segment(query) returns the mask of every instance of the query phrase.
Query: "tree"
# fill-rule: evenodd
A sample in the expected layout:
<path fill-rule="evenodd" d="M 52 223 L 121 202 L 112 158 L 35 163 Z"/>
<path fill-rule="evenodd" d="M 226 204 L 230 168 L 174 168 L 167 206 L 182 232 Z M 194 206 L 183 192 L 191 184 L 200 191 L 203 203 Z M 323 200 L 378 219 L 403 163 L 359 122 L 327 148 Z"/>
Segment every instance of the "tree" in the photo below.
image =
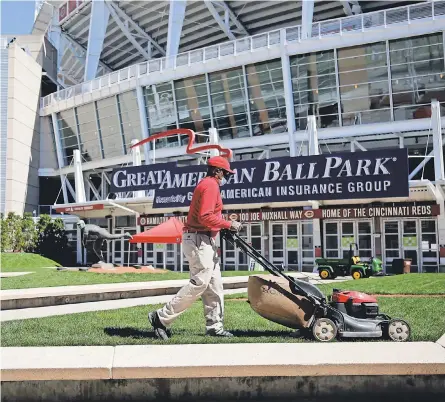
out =
<path fill-rule="evenodd" d="M 35 248 L 37 239 L 37 235 L 36 226 L 31 213 L 25 213 L 21 221 L 21 234 L 22 232 L 21 238 L 20 251 L 29 252 L 33 252 Z"/>
<path fill-rule="evenodd" d="M 2 251 L 9 252 L 20 251 L 20 243 L 22 242 L 21 217 L 13 212 L 9 212 L 7 218 L 2 220 Z"/>
<path fill-rule="evenodd" d="M 7 225 L 6 219 L 5 219 L 3 214 L 1 214 L 1 252 L 7 252 L 12 250 L 12 246 L 11 235 L 9 232 L 8 223 Z"/>
<path fill-rule="evenodd" d="M 62 219 L 58 218 L 53 221 L 49 215 L 41 215 L 37 224 L 37 233 L 36 252 L 41 255 L 54 260 L 60 263 L 67 261 L 68 255 L 68 241 Z"/>

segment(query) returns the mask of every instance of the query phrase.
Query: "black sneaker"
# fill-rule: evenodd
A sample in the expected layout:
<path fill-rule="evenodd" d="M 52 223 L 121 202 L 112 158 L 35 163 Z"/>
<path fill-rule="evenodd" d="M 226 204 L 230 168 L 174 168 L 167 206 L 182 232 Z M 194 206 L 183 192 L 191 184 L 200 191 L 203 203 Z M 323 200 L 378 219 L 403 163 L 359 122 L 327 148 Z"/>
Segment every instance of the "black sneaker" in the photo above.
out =
<path fill-rule="evenodd" d="M 155 334 L 158 339 L 167 340 L 168 340 L 171 334 L 171 332 L 162 324 L 156 311 L 148 313 L 148 320 L 149 322 L 152 326 L 154 330 Z"/>
<path fill-rule="evenodd" d="M 234 337 L 234 335 L 228 331 L 224 330 L 216 330 L 212 329 L 206 332 L 206 336 L 223 337 Z"/>

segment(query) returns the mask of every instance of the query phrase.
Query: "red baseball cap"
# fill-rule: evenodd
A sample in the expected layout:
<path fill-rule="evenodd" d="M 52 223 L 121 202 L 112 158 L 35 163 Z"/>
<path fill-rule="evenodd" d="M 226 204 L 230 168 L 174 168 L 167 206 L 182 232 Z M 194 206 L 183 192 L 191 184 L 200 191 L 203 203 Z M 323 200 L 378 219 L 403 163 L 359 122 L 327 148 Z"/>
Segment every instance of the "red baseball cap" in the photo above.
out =
<path fill-rule="evenodd" d="M 217 167 L 223 169 L 232 174 L 234 173 L 234 171 L 230 169 L 230 165 L 228 160 L 225 158 L 221 156 L 217 156 L 210 158 L 207 162 L 207 164 L 210 166 Z"/>

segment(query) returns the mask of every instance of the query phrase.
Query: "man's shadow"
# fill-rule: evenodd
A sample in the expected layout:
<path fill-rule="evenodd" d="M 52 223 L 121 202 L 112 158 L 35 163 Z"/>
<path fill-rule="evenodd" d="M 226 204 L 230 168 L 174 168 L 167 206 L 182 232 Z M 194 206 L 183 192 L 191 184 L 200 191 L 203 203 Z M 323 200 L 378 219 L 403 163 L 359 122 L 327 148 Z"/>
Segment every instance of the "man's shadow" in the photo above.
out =
<path fill-rule="evenodd" d="M 140 339 L 157 339 L 155 335 L 153 330 L 141 330 L 137 328 L 127 327 L 105 327 L 104 332 L 109 336 L 113 336 L 125 338 Z M 230 331 L 236 337 L 279 337 L 288 338 L 292 336 L 290 332 L 284 331 L 264 330 L 266 331 L 249 330 L 238 329 Z M 174 335 L 183 335 L 186 333 L 180 330 L 176 330 Z M 204 335 L 203 333 L 198 335 Z"/>
<path fill-rule="evenodd" d="M 141 330 L 136 328 L 128 327 L 108 327 L 104 328 L 104 332 L 109 336 L 115 336 L 125 338 L 142 339 L 149 338 L 156 339 L 155 334 L 152 330 Z"/>

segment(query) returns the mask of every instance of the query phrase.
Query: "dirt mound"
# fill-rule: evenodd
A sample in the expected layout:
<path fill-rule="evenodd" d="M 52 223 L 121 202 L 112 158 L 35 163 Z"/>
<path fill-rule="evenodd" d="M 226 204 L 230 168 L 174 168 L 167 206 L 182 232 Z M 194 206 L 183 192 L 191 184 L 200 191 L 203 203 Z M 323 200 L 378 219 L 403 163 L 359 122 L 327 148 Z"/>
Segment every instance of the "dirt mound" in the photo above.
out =
<path fill-rule="evenodd" d="M 164 274 L 170 272 L 169 270 L 159 269 L 155 268 L 151 266 L 142 266 L 141 268 L 118 266 L 120 267 L 106 268 L 89 268 L 88 271 L 89 272 L 108 274 L 121 274 L 128 273 L 145 274 L 149 273 L 150 274 Z"/>

